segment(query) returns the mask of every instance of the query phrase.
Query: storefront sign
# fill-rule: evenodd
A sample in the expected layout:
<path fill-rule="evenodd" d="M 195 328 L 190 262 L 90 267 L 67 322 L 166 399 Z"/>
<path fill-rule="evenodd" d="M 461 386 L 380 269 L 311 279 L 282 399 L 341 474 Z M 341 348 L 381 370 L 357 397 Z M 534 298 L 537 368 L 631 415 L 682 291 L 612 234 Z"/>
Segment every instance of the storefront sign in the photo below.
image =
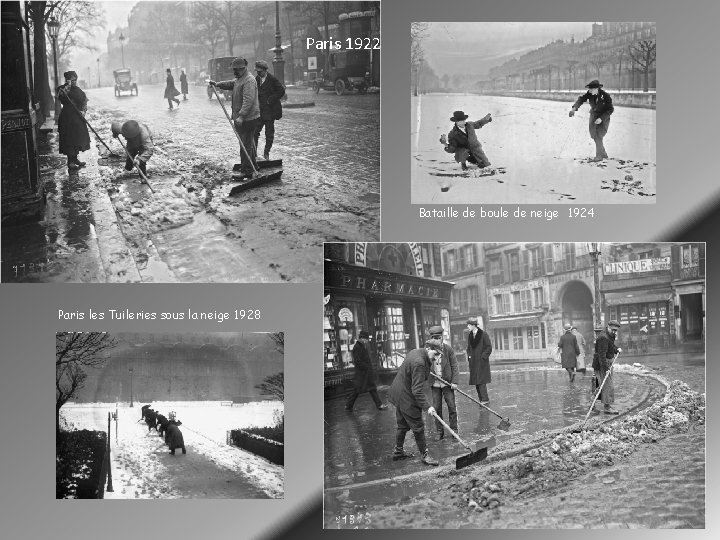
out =
<path fill-rule="evenodd" d="M 529 290 L 537 288 L 544 288 L 548 282 L 546 278 L 542 278 L 536 280 L 526 281 L 518 283 L 513 283 L 505 286 L 492 288 L 488 289 L 488 295 L 492 296 L 500 294 L 524 290 Z"/>
<path fill-rule="evenodd" d="M 366 266 L 366 253 L 367 243 L 361 242 L 354 244 L 355 248 L 354 249 L 354 264 L 361 266 Z"/>
<path fill-rule="evenodd" d="M 603 271 L 605 275 L 622 274 L 626 274 L 655 271 L 670 270 L 671 266 L 671 258 L 669 257 L 646 259 L 642 259 L 630 261 L 615 262 L 603 264 Z"/>
<path fill-rule="evenodd" d="M 407 243 L 410 248 L 415 266 L 416 274 L 418 276 L 424 276 L 424 267 L 422 259 L 422 255 L 421 250 L 417 243 Z"/>
<path fill-rule="evenodd" d="M 570 272 L 568 273 L 550 276 L 549 280 L 551 284 L 555 284 L 570 281 L 582 281 L 593 278 L 593 269 L 589 267 L 589 269 Z"/>

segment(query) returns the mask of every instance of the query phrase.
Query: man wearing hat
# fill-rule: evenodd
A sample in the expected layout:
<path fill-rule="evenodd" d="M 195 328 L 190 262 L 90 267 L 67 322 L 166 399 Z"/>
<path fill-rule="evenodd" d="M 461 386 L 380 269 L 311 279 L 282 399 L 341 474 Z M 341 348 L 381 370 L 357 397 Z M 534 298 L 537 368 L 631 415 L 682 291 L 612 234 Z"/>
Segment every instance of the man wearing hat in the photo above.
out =
<path fill-rule="evenodd" d="M 580 354 L 580 350 L 579 345 L 575 336 L 572 332 L 572 325 L 569 323 L 565 323 L 564 328 L 565 332 L 560 338 L 557 347 L 561 354 L 561 366 L 566 369 L 568 373 L 570 382 L 573 382 L 575 378 L 575 370 L 577 366 L 577 358 Z"/>
<path fill-rule="evenodd" d="M 88 130 L 84 118 L 87 108 L 87 98 L 84 92 L 77 85 L 78 77 L 76 71 L 68 71 L 63 74 L 66 82 L 57 89 L 56 94 L 59 98 L 62 108 L 58 119 L 59 153 L 67 155 L 67 166 L 69 170 L 77 170 L 87 163 L 78 160 L 79 152 L 89 150 L 90 146 L 90 140 Z"/>
<path fill-rule="evenodd" d="M 487 384 L 491 383 L 491 374 L 489 362 L 489 358 L 492 351 L 492 344 L 486 332 L 479 328 L 479 320 L 475 317 L 470 317 L 467 322 L 467 327 L 469 332 L 467 346 L 466 350 L 470 369 L 469 384 L 474 385 L 480 401 L 485 404 L 489 403 L 489 397 L 487 389 Z"/>
<path fill-rule="evenodd" d="M 146 124 L 141 124 L 134 120 L 130 120 L 123 122 L 117 121 L 113 121 L 111 125 L 111 130 L 114 138 L 118 138 L 121 133 L 126 139 L 126 148 L 129 155 L 126 160 L 125 169 L 129 171 L 133 170 L 133 164 L 136 163 L 141 172 L 146 175 L 146 166 L 148 161 L 152 156 L 154 152 L 154 146 L 152 137 L 152 133 Z"/>
<path fill-rule="evenodd" d="M 468 122 L 466 118 L 470 117 L 462 111 L 454 111 L 453 115 L 449 120 L 454 123 L 453 129 L 448 133 L 447 137 L 443 134 L 440 139 L 441 144 L 445 145 L 444 151 L 455 154 L 455 161 L 460 163 L 463 170 L 467 170 L 467 161 L 476 165 L 481 168 L 489 166 L 491 164 L 484 152 L 475 131 L 493 120 L 489 113 L 484 117 L 474 122 Z"/>
<path fill-rule="evenodd" d="M 599 399 L 603 404 L 605 414 L 618 414 L 618 411 L 612 409 L 611 405 L 614 401 L 614 390 L 612 370 L 613 360 L 618 353 L 622 352 L 622 349 L 616 346 L 615 342 L 620 323 L 615 320 L 611 320 L 607 325 L 606 330 L 600 333 L 595 342 L 595 352 L 592 365 L 594 372 L 599 384 L 601 385 L 607 374 L 607 379 L 602 389 Z"/>
<path fill-rule="evenodd" d="M 232 109 L 231 119 L 246 151 L 241 151 L 241 173 L 246 176 L 252 176 L 254 171 L 253 164 L 257 169 L 254 136 L 260 113 L 257 84 L 256 79 L 247 71 L 247 60 L 241 57 L 233 59 L 231 66 L 236 79 L 218 82 L 210 80 L 208 84 L 224 90 L 232 90 Z"/>
<path fill-rule="evenodd" d="M 602 89 L 602 84 L 597 80 L 593 80 L 585 86 L 589 90 L 577 99 L 568 115 L 572 118 L 582 104 L 587 101 L 590 105 L 589 133 L 595 143 L 596 149 L 596 154 L 592 161 L 600 161 L 608 157 L 603 142 L 603 138 L 607 133 L 610 121 L 610 115 L 613 113 L 614 109 L 610 95 Z"/>
<path fill-rule="evenodd" d="M 355 371 L 353 392 L 351 393 L 346 402 L 345 409 L 349 411 L 353 410 L 354 404 L 358 396 L 362 393 L 369 392 L 378 410 L 385 410 L 389 407 L 381 402 L 376 386 L 375 375 L 369 354 L 367 349 L 370 337 L 368 331 L 361 331 L 353 348 L 352 354 Z"/>
<path fill-rule="evenodd" d="M 423 410 L 435 415 L 435 409 L 431 406 L 426 393 L 434 358 L 442 353 L 441 347 L 435 341 L 427 341 L 423 348 L 415 349 L 408 353 L 398 370 L 389 392 L 389 400 L 396 406 L 396 442 L 392 458 L 395 461 L 413 457 L 413 454 L 404 451 L 404 441 L 408 431 L 412 431 L 423 463 L 427 465 L 437 466 L 439 462 L 429 454 L 425 436 Z"/>
<path fill-rule="evenodd" d="M 167 99 L 169 107 L 169 111 L 173 109 L 173 100 L 179 107 L 180 102 L 176 97 L 181 94 L 176 88 L 174 84 L 174 78 L 172 75 L 171 69 L 167 67 L 166 72 L 166 88 L 164 94 L 165 99 Z"/>
<path fill-rule="evenodd" d="M 275 131 L 274 122 L 282 117 L 282 111 L 281 100 L 285 93 L 285 89 L 278 79 L 272 75 L 268 73 L 268 66 L 267 62 L 260 60 L 255 63 L 255 69 L 257 74 L 256 79 L 260 112 L 260 120 L 258 121 L 254 137 L 256 151 L 257 149 L 261 131 L 265 128 L 265 143 L 263 155 L 265 160 L 269 160 L 269 154 L 273 144 Z"/>
<path fill-rule="evenodd" d="M 437 325 L 429 328 L 428 332 L 430 336 L 429 340 L 440 346 L 442 350 L 442 355 L 436 355 L 433 360 L 432 373 L 447 381 L 450 385 L 441 382 L 432 376 L 431 389 L 433 406 L 436 410 L 438 416 L 442 417 L 442 403 L 444 398 L 447 405 L 450 428 L 458 433 L 457 411 L 454 391 L 457 387 L 457 382 L 459 378 L 459 370 L 454 351 L 451 347 L 443 342 L 444 332 L 441 326 Z M 437 441 L 444 438 L 444 430 L 442 425 L 436 418 Z"/>

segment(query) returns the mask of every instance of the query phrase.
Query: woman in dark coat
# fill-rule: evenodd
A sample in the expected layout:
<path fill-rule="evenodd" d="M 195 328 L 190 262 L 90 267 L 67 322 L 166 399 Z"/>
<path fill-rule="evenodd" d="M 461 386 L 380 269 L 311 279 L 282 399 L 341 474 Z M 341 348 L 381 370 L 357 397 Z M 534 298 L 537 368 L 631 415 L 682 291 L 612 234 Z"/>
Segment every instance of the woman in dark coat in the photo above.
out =
<path fill-rule="evenodd" d="M 172 110 L 173 108 L 172 102 L 174 101 L 178 106 L 181 102 L 175 97 L 181 94 L 177 89 L 174 84 L 174 79 L 171 73 L 170 67 L 166 71 L 167 75 L 166 82 L 166 87 L 164 95 L 165 99 L 167 99 L 169 105 L 169 109 Z"/>
<path fill-rule="evenodd" d="M 190 93 L 189 92 L 188 84 L 187 80 L 187 76 L 184 70 L 181 70 L 180 80 L 181 86 L 181 92 L 183 95 L 184 100 L 187 100 L 186 94 Z"/>
<path fill-rule="evenodd" d="M 184 444 L 184 439 L 182 433 L 178 427 L 173 423 L 169 423 L 167 427 L 166 435 L 165 440 L 170 450 L 170 455 L 175 455 L 175 449 L 180 448 L 182 449 L 182 453 L 186 455 L 186 450 Z"/>
<path fill-rule="evenodd" d="M 566 369 L 568 373 L 570 382 L 573 382 L 575 377 L 575 370 L 577 366 L 577 358 L 581 352 L 576 338 L 572 331 L 572 327 L 568 322 L 564 326 L 565 333 L 561 337 L 558 343 L 558 348 L 561 353 L 561 361 L 562 367 Z"/>
<path fill-rule="evenodd" d="M 86 164 L 78 160 L 78 152 L 89 150 L 90 146 L 90 139 L 84 116 L 87 109 L 87 98 L 85 94 L 77 85 L 77 75 L 75 71 L 64 72 L 66 83 L 57 88 L 57 94 L 62 105 L 58 121 L 59 145 L 59 153 L 67 155 L 68 170 L 76 170 Z"/>
<path fill-rule="evenodd" d="M 492 345 L 489 337 L 486 332 L 479 328 L 478 318 L 472 317 L 467 322 L 469 331 L 467 347 L 467 353 L 470 371 L 469 384 L 475 385 L 479 400 L 485 403 L 489 403 L 489 397 L 487 389 L 487 384 L 491 383 L 491 374 L 489 362 L 489 358 L 492 351 Z"/>

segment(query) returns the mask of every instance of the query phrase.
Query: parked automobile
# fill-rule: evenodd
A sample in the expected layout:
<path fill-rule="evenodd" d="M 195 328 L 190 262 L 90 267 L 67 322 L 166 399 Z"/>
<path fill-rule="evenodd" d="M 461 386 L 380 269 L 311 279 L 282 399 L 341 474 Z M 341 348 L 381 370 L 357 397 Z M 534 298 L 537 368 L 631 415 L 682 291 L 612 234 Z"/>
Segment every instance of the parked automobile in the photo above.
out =
<path fill-rule="evenodd" d="M 317 94 L 320 89 L 334 91 L 338 95 L 342 95 L 347 91 L 356 90 L 360 93 L 366 93 L 370 85 L 370 55 L 368 50 L 344 50 L 330 53 L 329 62 L 329 72 L 320 71 L 318 76 L 312 84 Z"/>
<path fill-rule="evenodd" d="M 213 58 L 208 61 L 208 65 L 206 83 L 210 80 L 217 81 L 229 80 L 234 79 L 234 74 L 231 65 L 232 61 L 236 58 L 233 56 L 229 56 L 227 57 L 221 57 Z M 219 95 L 223 95 L 227 99 L 231 99 L 232 95 L 232 91 L 216 89 Z M 214 95 L 212 87 L 208 85 L 207 88 L 207 94 L 210 100 Z"/>
<path fill-rule="evenodd" d="M 113 70 L 113 73 L 115 81 L 115 96 L 120 96 L 122 92 L 130 92 L 130 95 L 138 95 L 138 88 L 136 83 L 132 81 L 131 70 L 126 68 Z"/>

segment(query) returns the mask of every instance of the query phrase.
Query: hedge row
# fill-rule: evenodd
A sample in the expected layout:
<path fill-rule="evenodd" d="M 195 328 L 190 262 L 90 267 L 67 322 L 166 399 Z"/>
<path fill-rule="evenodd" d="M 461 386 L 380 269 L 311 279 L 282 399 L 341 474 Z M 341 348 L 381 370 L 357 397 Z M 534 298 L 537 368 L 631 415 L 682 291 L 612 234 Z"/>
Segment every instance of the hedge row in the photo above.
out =
<path fill-rule="evenodd" d="M 104 431 L 78 430 L 74 431 L 62 431 L 56 434 L 56 498 L 102 498 L 104 494 L 104 485 L 105 475 L 104 462 L 106 451 L 107 437 Z"/>
<path fill-rule="evenodd" d="M 232 430 L 230 438 L 233 444 L 237 446 L 267 459 L 272 462 L 280 465 L 284 465 L 284 444 L 252 433 L 246 430 Z"/>

